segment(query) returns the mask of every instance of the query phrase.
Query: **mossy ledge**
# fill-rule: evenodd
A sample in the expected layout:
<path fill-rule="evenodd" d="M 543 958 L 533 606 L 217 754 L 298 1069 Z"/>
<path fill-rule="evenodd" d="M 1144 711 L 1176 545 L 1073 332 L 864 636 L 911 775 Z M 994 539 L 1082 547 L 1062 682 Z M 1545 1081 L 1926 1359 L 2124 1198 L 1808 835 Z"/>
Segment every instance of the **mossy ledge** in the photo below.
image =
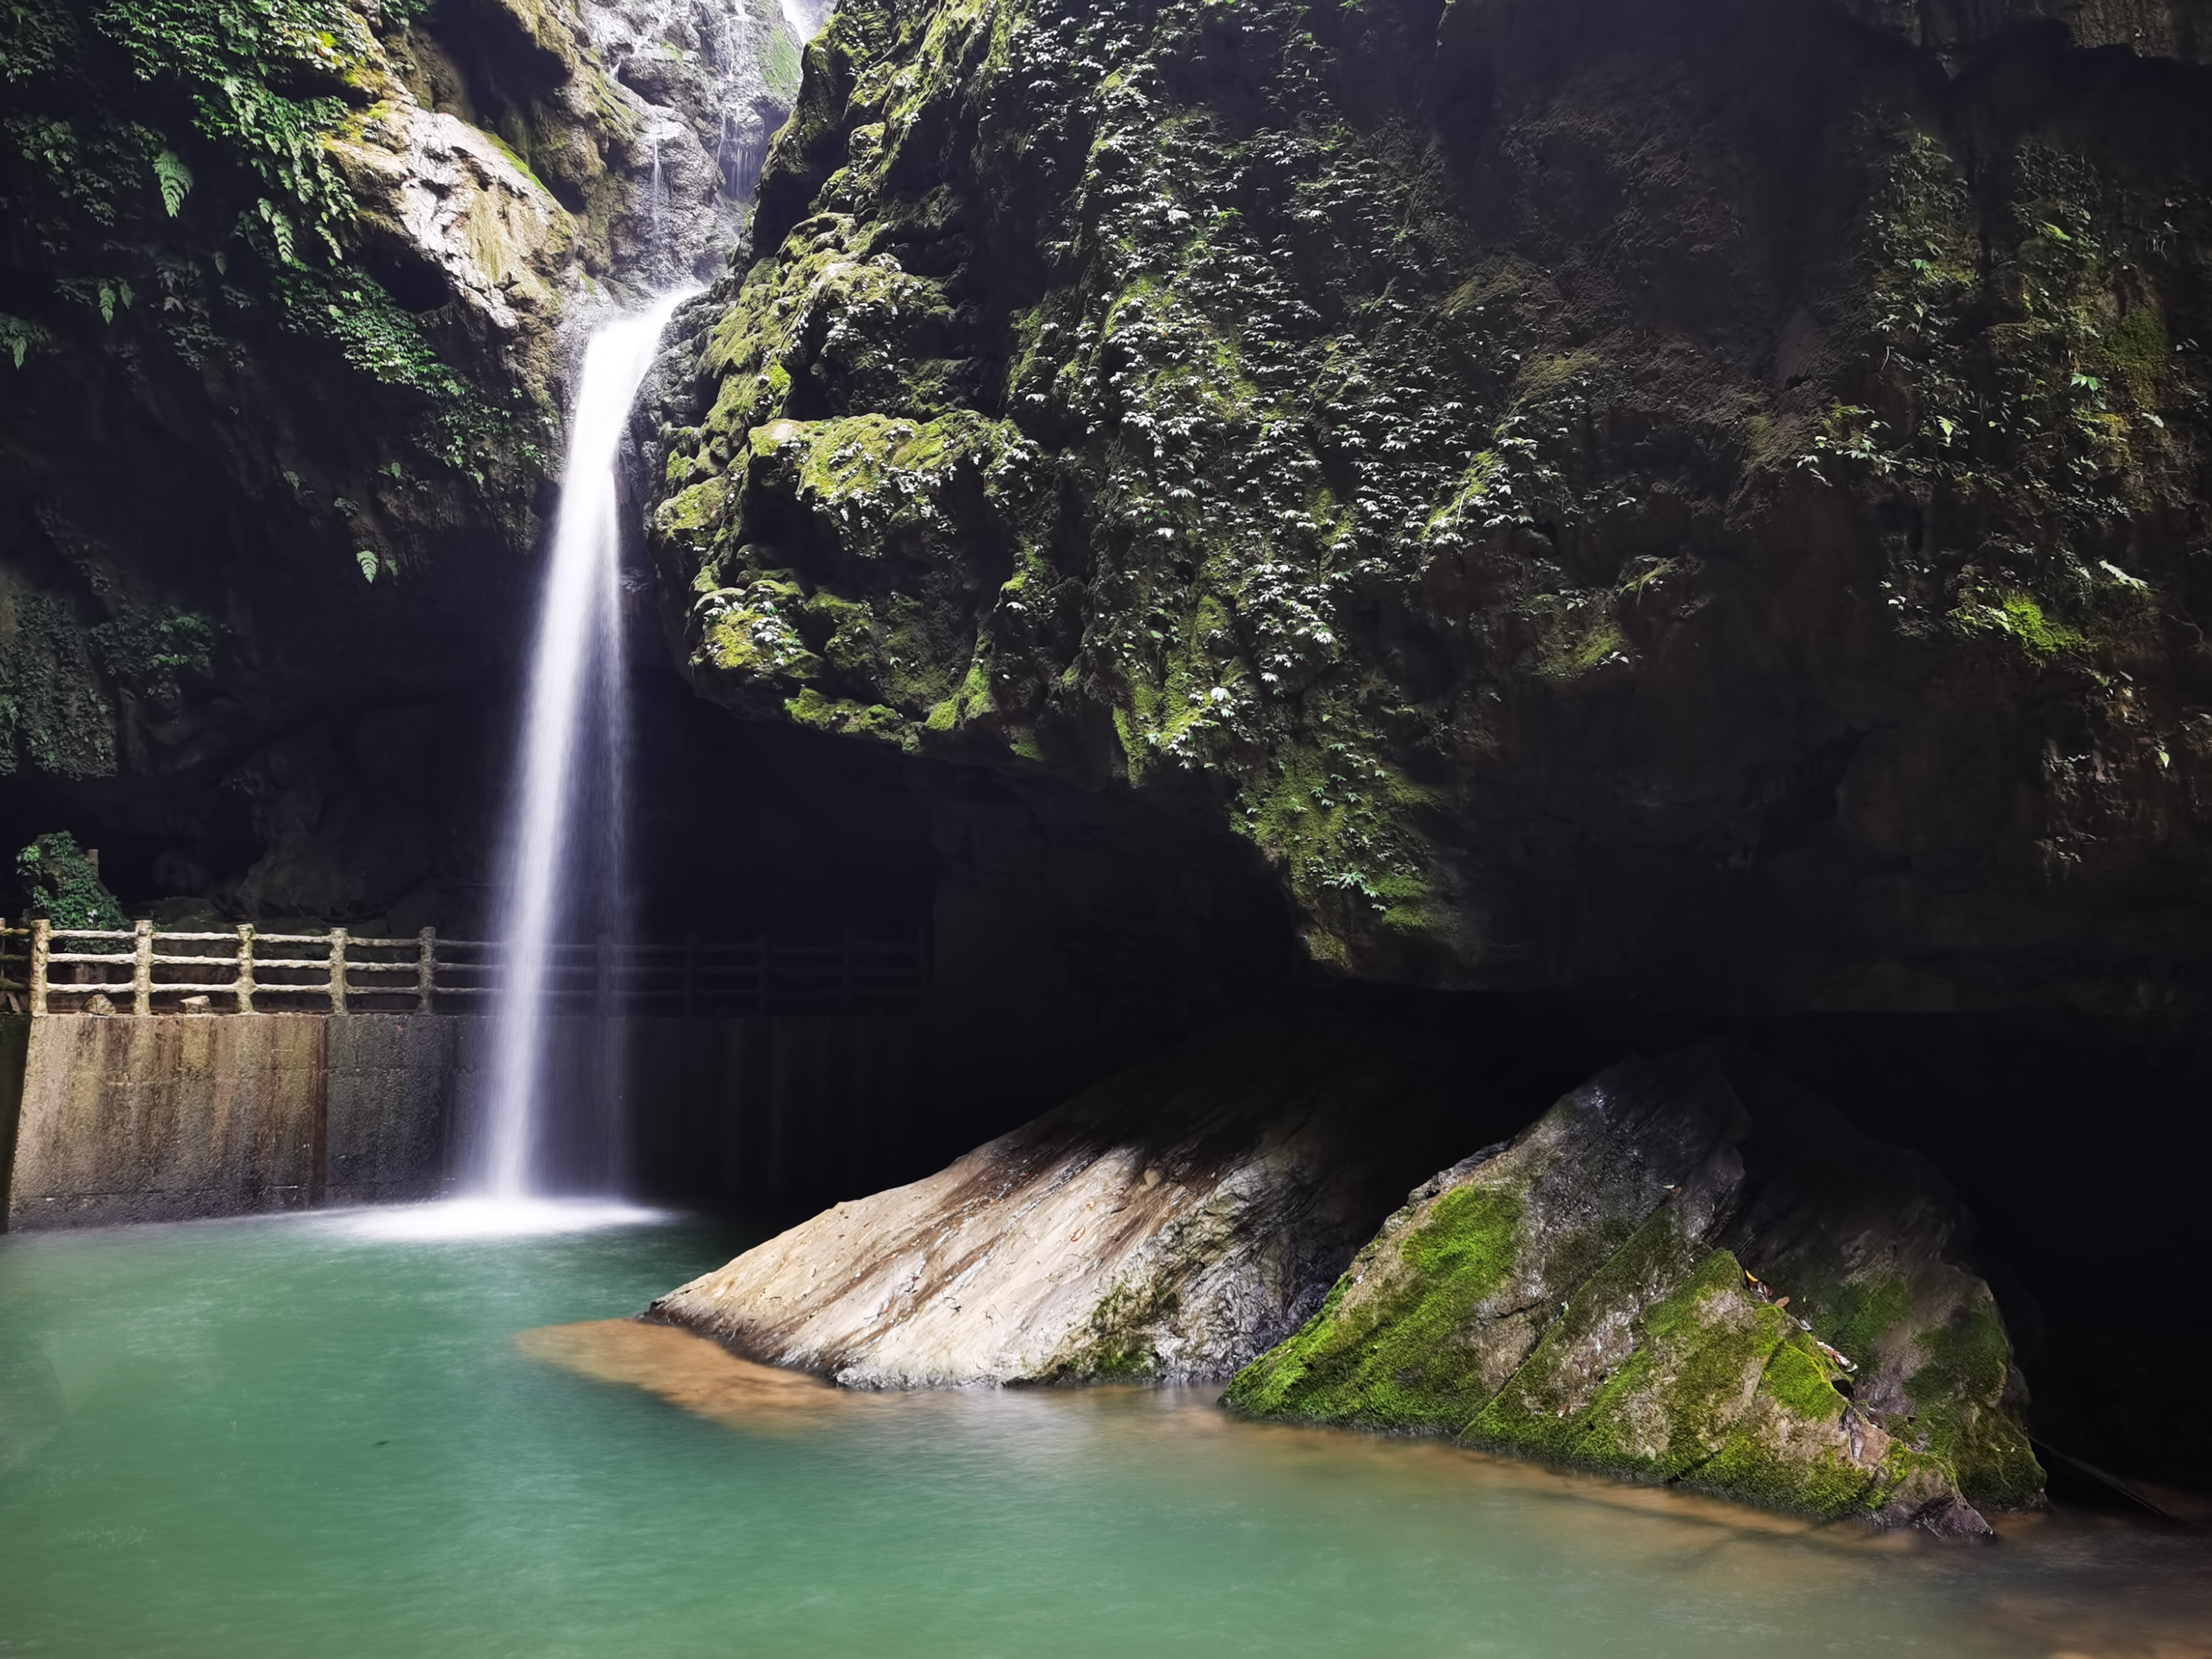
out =
<path fill-rule="evenodd" d="M 2212 81 L 2137 33 L 2135 58 L 1980 26 L 1937 42 L 1872 7 L 1586 0 L 1531 8 L 1394 0 L 1316 9 L 1286 0 L 850 0 L 806 53 L 804 89 L 763 179 L 753 264 L 721 283 L 692 321 L 690 379 L 659 415 L 658 557 L 702 690 L 737 707 L 921 752 L 1137 792 L 1250 841 L 1297 905 L 1312 956 L 1357 975 L 1464 986 L 1635 985 L 1753 1006 L 1953 1007 L 2039 1000 L 2141 1012 L 2146 970 L 2174 1018 L 2205 1006 L 2212 730 L 2193 531 L 2212 446 L 2212 323 L 2185 252 L 2212 236 L 2198 161 L 2212 155 Z M 2051 93 L 1996 117 L 1984 106 L 2016 55 Z"/>

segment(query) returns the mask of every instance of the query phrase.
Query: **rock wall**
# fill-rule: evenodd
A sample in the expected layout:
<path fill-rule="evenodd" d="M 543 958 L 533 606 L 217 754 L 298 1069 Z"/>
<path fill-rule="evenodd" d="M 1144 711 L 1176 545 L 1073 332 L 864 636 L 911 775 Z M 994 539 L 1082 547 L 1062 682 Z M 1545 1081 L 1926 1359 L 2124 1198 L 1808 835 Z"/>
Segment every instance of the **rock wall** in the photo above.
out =
<path fill-rule="evenodd" d="M 2212 439 L 2212 196 L 2203 4 L 1828 5 L 1820 1 L 1205 6 L 1173 0 L 857 0 L 810 50 L 805 89 L 761 183 L 757 262 L 695 313 L 693 388 L 668 407 L 656 536 L 665 597 L 702 690 L 749 714 L 1139 797 L 1255 844 L 1300 913 L 1310 954 L 1357 976 L 1480 988 L 1564 987 L 1734 1009 L 2058 1006 L 2184 1022 L 2204 1005 L 2208 748 L 2201 570 Z"/>
<path fill-rule="evenodd" d="M 167 0 L 31 0 L 0 20 L 0 835 L 10 847 L 64 825 L 109 852 L 135 904 L 171 896 L 241 915 L 465 924 L 477 904 L 501 737 L 579 332 L 620 293 L 706 274 L 733 239 L 749 163 L 710 166 L 727 95 L 756 149 L 789 92 L 797 48 L 779 14 L 738 1 L 607 8 L 567 0 L 301 0 L 213 10 Z"/>

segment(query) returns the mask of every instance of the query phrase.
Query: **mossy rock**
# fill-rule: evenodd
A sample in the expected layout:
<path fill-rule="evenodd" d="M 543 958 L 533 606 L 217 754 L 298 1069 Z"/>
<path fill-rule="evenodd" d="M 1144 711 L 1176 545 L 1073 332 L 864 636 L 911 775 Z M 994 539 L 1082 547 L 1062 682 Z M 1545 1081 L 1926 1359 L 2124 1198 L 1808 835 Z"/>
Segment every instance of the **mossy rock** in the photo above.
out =
<path fill-rule="evenodd" d="M 1660 988 L 1753 1007 L 2047 997 L 2052 953 L 2017 941 L 2064 939 L 2071 1000 L 2125 1008 L 2151 957 L 2191 985 L 2212 933 L 2212 869 L 2150 824 L 2205 824 L 2212 764 L 2184 743 L 2201 629 L 2192 514 L 2212 459 L 2212 356 L 2179 348 L 2212 328 L 2180 249 L 2212 239 L 2203 137 L 2150 64 L 2108 65 L 2143 95 L 2101 106 L 2135 137 L 2088 148 L 2062 98 L 2014 110 L 1867 8 L 1767 7 L 1753 29 L 1723 0 L 1662 14 L 1619 0 L 1532 8 L 1246 0 L 1228 12 L 1155 0 L 848 0 L 807 53 L 804 88 L 763 178 L 753 264 L 718 288 L 690 386 L 672 395 L 663 545 L 678 582 L 739 586 L 748 556 L 870 612 L 818 689 L 833 702 L 891 710 L 878 741 L 1146 794 L 1249 840 L 1297 908 L 1311 955 L 1355 976 L 1462 986 Z M 1831 907 L 1877 879 L 1911 895 L 1814 951 L 1777 890 L 1803 884 L 1806 845 L 1833 849 Z M 957 423 L 969 480 L 955 489 L 870 459 L 890 434 Z M 703 655 L 693 665 L 703 690 L 755 712 L 792 705 Z M 2083 722 L 2108 746 L 2052 774 Z M 798 431 L 809 459 L 762 452 L 760 434 Z M 1999 119 L 2020 141 L 1996 152 L 1972 137 Z"/>
<path fill-rule="evenodd" d="M 1867 1141 L 1744 1057 L 1692 1051 L 1655 1066 L 1636 1061 L 1599 1076 L 1503 1150 L 1477 1156 L 1428 1182 L 1361 1253 L 1312 1321 L 1234 1379 L 1224 1402 L 1249 1414 L 1453 1436 L 1468 1445 L 1704 1490 L 1826 1518 L 1856 1516 L 1968 1534 L 1989 1530 L 1977 1508 L 2013 1509 L 2039 1503 L 2042 1481 L 2010 1386 L 2010 1349 L 1988 1287 L 1948 1254 L 1966 1231 L 1957 1206 L 1919 1182 L 1913 1160 Z M 1830 1179 L 1811 1179 L 1801 1158 L 1818 1146 Z M 1917 1357 L 1910 1376 L 1898 1374 L 1899 1354 Z"/>

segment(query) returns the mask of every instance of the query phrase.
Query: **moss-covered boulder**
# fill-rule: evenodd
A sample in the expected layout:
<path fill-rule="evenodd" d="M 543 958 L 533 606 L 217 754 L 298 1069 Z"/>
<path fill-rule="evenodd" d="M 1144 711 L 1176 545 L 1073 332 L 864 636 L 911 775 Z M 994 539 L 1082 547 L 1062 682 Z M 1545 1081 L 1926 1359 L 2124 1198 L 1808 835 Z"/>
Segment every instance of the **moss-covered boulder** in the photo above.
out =
<path fill-rule="evenodd" d="M 1301 3 L 1297 0 L 850 0 L 809 52 L 803 94 L 763 179 L 753 266 L 718 287 L 687 345 L 695 383 L 665 411 L 657 554 L 699 685 L 732 705 L 919 751 L 1133 791 L 1255 843 L 1297 908 L 1312 954 L 1358 975 L 1481 986 L 1633 986 L 1711 1005 L 1921 1009 L 2043 1002 L 2187 1017 L 2212 988 L 2212 753 L 2199 510 L 2212 461 L 2209 112 L 2203 4 L 1939 8 L 1811 0 Z"/>
<path fill-rule="evenodd" d="M 2043 1480 L 2018 1413 L 2022 1396 L 1989 1289 L 1954 1257 L 1966 1219 L 1924 1165 L 1861 1138 L 1826 1109 L 1745 1059 L 1692 1051 L 1657 1064 L 1632 1061 L 1593 1079 L 1508 1146 L 1479 1154 L 1421 1187 L 1362 1251 L 1311 1321 L 1236 1378 L 1226 1401 L 1250 1414 L 1454 1436 L 1466 1443 L 1698 1488 L 1826 1516 L 1860 1516 L 1961 1533 L 1988 1530 L 1977 1510 L 2037 1503 Z"/>

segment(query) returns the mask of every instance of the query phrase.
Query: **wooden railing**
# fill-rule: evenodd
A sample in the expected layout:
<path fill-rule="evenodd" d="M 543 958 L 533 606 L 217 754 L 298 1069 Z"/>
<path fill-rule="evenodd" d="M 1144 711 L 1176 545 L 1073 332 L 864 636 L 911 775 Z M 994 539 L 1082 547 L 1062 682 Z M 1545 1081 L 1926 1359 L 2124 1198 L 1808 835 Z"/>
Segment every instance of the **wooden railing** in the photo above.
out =
<path fill-rule="evenodd" d="M 343 928 L 319 933 L 265 933 L 244 924 L 229 932 L 160 931 L 143 920 L 129 930 L 67 929 L 40 921 L 16 928 L 0 924 L 0 1002 L 38 1014 L 54 1012 L 483 1012 L 499 988 L 503 948 L 494 942 L 447 939 L 427 928 L 410 939 L 356 936 Z M 791 945 L 757 940 L 650 944 L 601 939 L 552 945 L 545 968 L 547 994 L 556 1012 L 617 1014 L 905 1013 L 920 1006 L 927 989 L 927 949 L 921 939 L 864 940 L 848 934 L 835 943 Z"/>

